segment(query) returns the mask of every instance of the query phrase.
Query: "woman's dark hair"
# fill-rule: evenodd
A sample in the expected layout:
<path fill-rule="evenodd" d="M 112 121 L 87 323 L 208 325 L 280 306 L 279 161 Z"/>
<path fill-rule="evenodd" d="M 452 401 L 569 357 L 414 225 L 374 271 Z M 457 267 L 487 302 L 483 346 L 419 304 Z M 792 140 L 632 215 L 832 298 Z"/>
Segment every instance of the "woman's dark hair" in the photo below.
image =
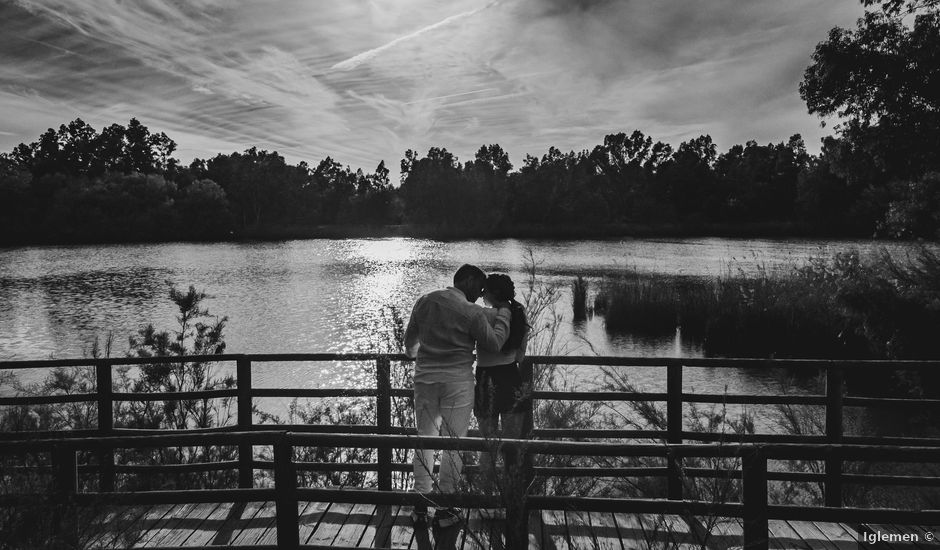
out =
<path fill-rule="evenodd" d="M 515 292 L 514 285 L 510 277 L 504 274 L 491 274 L 486 278 L 485 289 L 493 294 L 495 299 L 501 301 L 509 301 L 511 308 L 511 316 L 509 328 L 509 336 L 500 351 L 506 352 L 520 347 L 525 333 L 528 326 L 523 305 L 515 300 Z"/>

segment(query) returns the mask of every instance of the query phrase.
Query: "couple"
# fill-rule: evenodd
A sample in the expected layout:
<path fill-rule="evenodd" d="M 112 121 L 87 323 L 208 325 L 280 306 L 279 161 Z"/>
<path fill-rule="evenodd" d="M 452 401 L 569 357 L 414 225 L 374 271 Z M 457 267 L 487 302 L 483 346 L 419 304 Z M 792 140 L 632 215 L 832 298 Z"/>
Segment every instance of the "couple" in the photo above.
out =
<path fill-rule="evenodd" d="M 405 351 L 408 356 L 416 359 L 414 381 L 415 413 L 418 435 L 463 437 L 467 434 L 471 412 L 475 414 L 483 437 L 494 437 L 501 419 L 503 437 L 514 438 L 521 436 L 523 412 L 528 405 L 523 392 L 519 364 L 524 356 L 529 329 L 523 306 L 516 301 L 513 281 L 505 274 L 486 275 L 479 267 L 464 265 L 455 272 L 453 286 L 424 295 L 415 304 L 405 334 Z M 455 493 L 463 464 L 459 451 L 444 451 L 441 463 L 439 489 L 441 493 Z M 417 449 L 413 462 L 416 493 L 431 493 L 434 450 Z M 454 525 L 460 518 L 454 508 L 437 511 L 434 519 L 443 527 Z M 416 526 L 427 526 L 427 507 L 418 506 L 412 516 Z M 489 308 L 480 307 L 475 302 L 482 296 Z M 481 456 L 481 462 L 492 462 L 493 458 Z M 476 348 L 476 375 L 472 372 Z"/>

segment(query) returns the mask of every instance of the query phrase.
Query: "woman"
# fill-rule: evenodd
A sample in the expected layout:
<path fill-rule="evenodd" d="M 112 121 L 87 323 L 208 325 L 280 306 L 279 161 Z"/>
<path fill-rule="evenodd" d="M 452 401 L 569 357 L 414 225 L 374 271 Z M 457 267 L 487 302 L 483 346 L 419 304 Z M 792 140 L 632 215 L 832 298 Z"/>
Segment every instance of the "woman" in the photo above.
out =
<path fill-rule="evenodd" d="M 530 329 L 522 304 L 516 301 L 514 285 L 510 277 L 504 274 L 492 274 L 487 277 L 484 287 L 483 299 L 488 306 L 509 302 L 511 307 L 510 331 L 506 343 L 499 351 L 493 352 L 477 349 L 477 360 L 474 411 L 483 438 L 498 440 L 499 437 L 513 439 L 521 437 L 525 412 L 531 405 L 530 388 L 524 388 L 519 365 L 525 354 Z M 486 484 L 491 484 L 495 465 L 495 454 L 483 452 L 480 458 L 480 464 Z M 516 454 L 503 451 L 504 464 L 507 470 L 516 463 Z M 491 322 L 495 321 L 497 311 L 493 306 L 485 310 Z"/>

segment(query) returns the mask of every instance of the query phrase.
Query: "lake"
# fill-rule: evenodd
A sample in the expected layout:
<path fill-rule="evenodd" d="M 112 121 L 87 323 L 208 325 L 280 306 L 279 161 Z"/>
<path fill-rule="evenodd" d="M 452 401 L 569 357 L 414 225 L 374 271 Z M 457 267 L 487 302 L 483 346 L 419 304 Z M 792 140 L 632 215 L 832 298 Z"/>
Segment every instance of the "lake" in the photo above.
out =
<path fill-rule="evenodd" d="M 363 352 L 380 350 L 388 326 L 389 308 L 397 308 L 406 320 L 412 305 L 420 294 L 450 284 L 453 272 L 463 263 L 473 263 L 488 271 L 509 272 L 522 291 L 527 254 L 535 258 L 540 284 L 559 285 L 558 312 L 562 317 L 555 350 L 562 353 L 634 356 L 702 356 L 701 344 L 676 334 L 657 339 L 608 334 L 599 315 L 583 323 L 572 323 L 571 283 L 579 274 L 585 277 L 593 294 L 602 278 L 627 273 L 711 276 L 744 273 L 787 271 L 813 257 L 830 257 L 838 252 L 857 248 L 863 257 L 877 254 L 883 246 L 896 256 L 911 250 L 904 244 L 861 241 L 781 240 L 704 238 L 686 239 L 440 241 L 406 238 L 386 238 L 234 243 L 184 243 L 0 248 L 0 360 L 83 357 L 94 338 L 115 333 L 115 356 L 127 351 L 127 338 L 140 326 L 152 321 L 157 328 L 173 328 L 175 311 L 167 296 L 167 280 L 181 287 L 194 285 L 212 296 L 205 303 L 212 314 L 229 317 L 226 329 L 227 353 L 303 352 Z M 269 365 L 255 372 L 256 387 L 367 386 L 373 382 L 368 367 L 346 368 L 331 364 Z M 759 393 L 776 392 L 781 373 L 694 369 L 685 377 L 688 391 L 704 392 Z M 661 373 L 637 371 L 635 379 L 642 390 L 662 391 L 666 385 Z M 575 383 L 590 386 L 598 372 L 578 372 Z M 26 377 L 41 376 L 33 370 Z"/>

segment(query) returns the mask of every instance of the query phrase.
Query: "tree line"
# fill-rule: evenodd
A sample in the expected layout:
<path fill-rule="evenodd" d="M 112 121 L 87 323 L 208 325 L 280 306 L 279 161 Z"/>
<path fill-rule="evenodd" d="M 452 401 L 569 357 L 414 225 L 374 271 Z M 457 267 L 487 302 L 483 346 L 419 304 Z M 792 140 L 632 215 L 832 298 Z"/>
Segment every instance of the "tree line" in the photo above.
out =
<path fill-rule="evenodd" d="M 0 230 L 7 242 L 145 240 L 226 238 L 253 229 L 294 224 L 313 225 L 353 223 L 381 224 L 394 222 L 389 216 L 394 195 L 384 163 L 380 163 L 373 174 L 354 171 L 326 157 L 312 170 L 306 163 L 290 164 L 277 153 L 252 148 L 240 153 L 220 154 L 208 160 L 196 159 L 187 167 L 172 156 L 177 144 L 163 133 L 153 133 L 135 118 L 125 126 L 115 123 L 98 132 L 79 118 L 56 129 L 49 129 L 34 142 L 17 146 L 12 152 L 0 155 Z"/>
<path fill-rule="evenodd" d="M 759 144 L 751 140 L 721 152 L 708 134 L 689 140 L 674 147 L 637 131 L 610 134 L 590 150 L 564 152 L 552 146 L 542 157 L 527 155 L 517 170 L 499 144 L 482 145 L 472 159 L 462 162 L 444 147 L 431 147 L 425 156 L 408 149 L 401 161 L 401 185 L 392 186 L 384 160 L 370 174 L 344 166 L 328 157 L 313 167 L 304 162 L 289 164 L 277 153 L 253 148 L 181 165 L 173 156 L 177 144 L 163 133 L 153 133 L 136 119 L 97 131 L 79 119 L 43 133 L 38 140 L 0 155 L 0 234 L 5 242 L 200 239 L 248 236 L 270 229 L 362 225 L 377 226 L 403 224 L 441 230 L 451 235 L 502 234 L 561 227 L 593 233 L 644 228 L 705 234 L 719 227 L 727 234 L 774 226 L 804 234 L 936 239 L 940 230 L 940 56 L 940 14 L 937 0 L 862 0 L 870 9 L 853 29 L 835 28 L 817 47 L 799 89 L 810 113 L 843 120 L 823 142 L 819 155 L 810 155 L 799 134 L 778 143 Z"/>

